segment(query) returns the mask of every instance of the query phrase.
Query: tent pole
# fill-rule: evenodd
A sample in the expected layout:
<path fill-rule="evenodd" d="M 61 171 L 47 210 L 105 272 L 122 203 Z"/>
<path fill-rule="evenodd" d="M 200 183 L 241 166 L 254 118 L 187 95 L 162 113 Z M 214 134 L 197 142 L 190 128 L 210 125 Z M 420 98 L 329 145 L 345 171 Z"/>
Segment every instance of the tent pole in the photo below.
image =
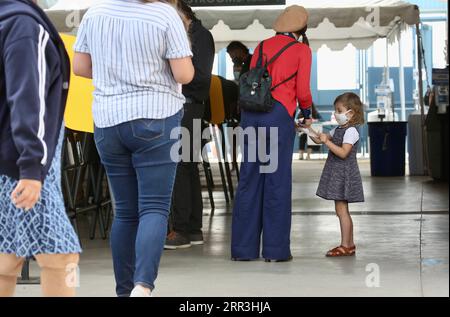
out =
<path fill-rule="evenodd" d="M 388 85 L 389 85 L 390 72 L 389 59 L 389 39 L 387 36 L 386 41 L 386 58 L 385 65 L 386 69 L 385 74 L 385 84 Z"/>
<path fill-rule="evenodd" d="M 403 39 L 401 29 L 399 29 L 398 45 L 399 63 L 399 83 L 401 107 L 401 121 L 406 121 L 406 110 L 405 85 L 404 66 L 402 54 L 403 52 L 402 41 Z"/>
<path fill-rule="evenodd" d="M 418 78 L 419 102 L 421 115 L 422 133 L 423 154 L 424 170 L 424 175 L 429 175 L 428 153 L 427 148 L 428 150 L 426 127 L 424 102 L 423 83 L 423 76 L 422 72 L 423 64 L 422 41 L 422 39 L 419 22 L 416 25 L 417 47 L 418 57 Z"/>

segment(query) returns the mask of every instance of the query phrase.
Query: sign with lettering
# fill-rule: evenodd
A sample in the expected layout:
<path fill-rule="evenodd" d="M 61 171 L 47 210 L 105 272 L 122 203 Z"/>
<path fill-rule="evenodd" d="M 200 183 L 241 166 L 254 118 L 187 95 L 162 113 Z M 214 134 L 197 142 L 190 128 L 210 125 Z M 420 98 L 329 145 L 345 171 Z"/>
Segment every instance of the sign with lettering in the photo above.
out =
<path fill-rule="evenodd" d="M 219 6 L 250 6 L 273 5 L 286 5 L 286 0 L 184 0 L 188 5 L 192 7 L 199 7 L 206 6 L 204 7 Z"/>
<path fill-rule="evenodd" d="M 434 69 L 433 67 L 432 72 L 432 83 L 433 85 L 442 86 L 448 86 L 449 84 L 449 70 L 448 68 L 444 69 Z"/>

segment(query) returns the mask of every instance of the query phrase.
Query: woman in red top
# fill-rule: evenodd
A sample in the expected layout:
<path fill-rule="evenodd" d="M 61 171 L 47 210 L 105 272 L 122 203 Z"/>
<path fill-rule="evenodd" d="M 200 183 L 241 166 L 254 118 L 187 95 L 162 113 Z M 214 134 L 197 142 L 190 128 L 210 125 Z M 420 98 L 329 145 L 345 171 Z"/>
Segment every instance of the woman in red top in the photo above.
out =
<path fill-rule="evenodd" d="M 288 44 L 302 37 L 303 41 L 290 47 L 268 67 L 268 71 L 272 78 L 272 87 L 283 83 L 271 92 L 276 101 L 273 109 L 270 113 L 242 111 L 241 125 L 243 129 L 256 129 L 256 141 L 244 137 L 244 156 L 241 168 L 241 174 L 233 212 L 232 237 L 232 260 L 253 260 L 259 258 L 261 237 L 263 232 L 262 255 L 267 261 L 287 261 L 292 259 L 290 248 L 292 181 L 292 160 L 296 130 L 294 115 L 298 104 L 305 119 L 303 123 L 307 126 L 311 125 L 311 111 L 312 99 L 310 90 L 311 52 L 305 32 L 307 27 L 308 13 L 302 6 L 290 6 L 280 15 L 274 25 L 275 36 L 264 41 L 263 49 L 264 61 L 269 60 Z M 264 162 L 258 158 L 252 163 L 249 145 L 256 144 L 257 158 L 260 149 L 270 157 L 270 162 Z M 255 68 L 259 55 L 259 45 L 252 60 L 251 68 Z M 261 166 L 276 165 L 272 171 L 261 172 Z M 265 137 L 257 133 L 262 129 L 267 130 Z M 277 129 L 278 135 L 272 134 L 273 128 Z M 285 81 L 294 75 L 293 79 Z"/>

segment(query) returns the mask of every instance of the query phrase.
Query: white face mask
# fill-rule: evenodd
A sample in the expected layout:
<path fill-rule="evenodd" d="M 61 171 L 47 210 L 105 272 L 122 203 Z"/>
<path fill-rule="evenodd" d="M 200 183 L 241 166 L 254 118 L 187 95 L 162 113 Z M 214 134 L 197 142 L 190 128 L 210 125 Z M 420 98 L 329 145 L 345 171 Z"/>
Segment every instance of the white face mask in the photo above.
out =
<path fill-rule="evenodd" d="M 343 114 L 335 112 L 335 117 L 338 124 L 342 126 L 343 125 L 347 124 L 349 121 L 349 119 L 347 115 L 351 110 L 349 110 Z"/>
<path fill-rule="evenodd" d="M 234 79 L 237 81 L 239 81 L 240 76 L 240 72 L 234 72 Z"/>

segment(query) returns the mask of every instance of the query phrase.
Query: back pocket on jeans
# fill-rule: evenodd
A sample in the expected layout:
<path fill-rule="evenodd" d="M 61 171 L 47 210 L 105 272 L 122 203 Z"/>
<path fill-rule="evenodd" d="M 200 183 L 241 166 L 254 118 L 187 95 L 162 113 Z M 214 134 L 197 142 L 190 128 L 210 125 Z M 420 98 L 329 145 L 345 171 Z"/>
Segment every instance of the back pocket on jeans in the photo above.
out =
<path fill-rule="evenodd" d="M 161 137 L 164 133 L 165 123 L 165 119 L 139 119 L 131 122 L 132 132 L 133 130 L 133 136 L 138 139 L 146 141 L 150 141 Z"/>

